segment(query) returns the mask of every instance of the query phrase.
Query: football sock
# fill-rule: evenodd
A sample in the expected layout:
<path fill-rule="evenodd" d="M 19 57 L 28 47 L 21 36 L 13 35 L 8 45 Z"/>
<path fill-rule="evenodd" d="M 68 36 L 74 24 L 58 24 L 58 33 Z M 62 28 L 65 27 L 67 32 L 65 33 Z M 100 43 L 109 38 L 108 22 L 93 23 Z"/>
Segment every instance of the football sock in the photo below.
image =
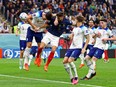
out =
<path fill-rule="evenodd" d="M 25 51 L 24 52 L 24 63 L 28 63 L 28 59 L 30 52 L 31 48 L 26 47 Z"/>
<path fill-rule="evenodd" d="M 37 55 L 36 59 L 37 58 L 39 58 L 41 53 L 43 49 L 44 48 L 38 48 Z"/>
<path fill-rule="evenodd" d="M 65 63 L 67 64 L 64 64 L 64 67 L 67 73 L 69 74 L 71 80 L 73 77 L 73 76 L 69 63 Z"/>
<path fill-rule="evenodd" d="M 82 54 L 80 55 L 81 63 L 82 64 L 84 64 L 84 54 Z"/>
<path fill-rule="evenodd" d="M 107 60 L 108 60 L 108 53 L 106 49 L 104 52 L 105 57 L 104 55 L 104 59 Z"/>
<path fill-rule="evenodd" d="M 78 77 L 77 70 L 75 65 L 74 62 L 70 62 L 72 63 L 69 63 L 74 73 L 74 76 L 77 77 Z"/>
<path fill-rule="evenodd" d="M 46 65 L 47 67 L 53 58 L 54 56 L 54 54 L 56 52 L 51 51 L 48 57 L 48 59 Z"/>
<path fill-rule="evenodd" d="M 26 47 L 25 51 L 24 52 L 24 57 L 27 56 L 28 57 L 30 53 L 31 48 Z"/>
<path fill-rule="evenodd" d="M 93 59 L 92 62 L 95 70 L 96 66 L 96 63 Z"/>
<path fill-rule="evenodd" d="M 94 64 L 90 61 L 92 60 L 85 60 L 86 63 L 89 68 L 89 69 L 91 73 L 95 73 L 95 69 L 94 71 L 95 68 Z"/>
<path fill-rule="evenodd" d="M 28 65 L 30 66 L 32 59 L 33 59 L 33 55 L 29 55 L 29 60 Z"/>
<path fill-rule="evenodd" d="M 19 61 L 19 66 L 23 66 L 23 58 L 20 58 Z"/>

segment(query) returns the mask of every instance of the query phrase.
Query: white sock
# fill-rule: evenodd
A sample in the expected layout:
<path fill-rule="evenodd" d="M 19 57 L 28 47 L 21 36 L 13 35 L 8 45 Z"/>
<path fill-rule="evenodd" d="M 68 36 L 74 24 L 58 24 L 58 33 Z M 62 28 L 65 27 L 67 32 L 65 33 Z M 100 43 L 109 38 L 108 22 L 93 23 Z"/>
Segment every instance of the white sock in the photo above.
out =
<path fill-rule="evenodd" d="M 32 59 L 33 59 L 33 55 L 29 55 L 29 60 L 28 65 L 30 66 Z"/>
<path fill-rule="evenodd" d="M 26 47 L 25 52 L 24 50 L 24 55 L 22 56 L 26 57 L 24 56 L 29 56 L 30 54 L 30 52 L 31 48 Z"/>
<path fill-rule="evenodd" d="M 81 65 L 82 64 L 84 64 L 84 54 L 80 54 Z"/>
<path fill-rule="evenodd" d="M 29 57 L 25 56 L 24 61 L 24 65 L 27 64 L 28 64 L 28 58 Z"/>
<path fill-rule="evenodd" d="M 95 73 L 94 67 L 95 68 L 93 63 L 89 60 L 85 60 L 86 63 L 89 68 L 88 74 L 86 76 L 89 78 L 91 74 L 91 73 Z"/>
<path fill-rule="evenodd" d="M 19 66 L 23 66 L 23 58 L 20 58 L 19 61 Z"/>
<path fill-rule="evenodd" d="M 26 47 L 26 48 L 24 52 L 24 64 L 27 63 L 28 65 L 28 59 L 30 52 L 31 48 Z"/>
<path fill-rule="evenodd" d="M 72 73 L 69 63 L 65 63 L 67 64 L 64 64 L 64 67 L 67 73 L 69 74 L 71 80 L 73 77 Z"/>
<path fill-rule="evenodd" d="M 88 78 L 90 78 L 92 72 L 89 68 L 88 74 L 85 76 Z"/>
<path fill-rule="evenodd" d="M 69 63 L 74 73 L 74 76 L 77 77 L 78 77 L 77 70 L 75 65 L 74 62 L 70 62 L 72 63 Z"/>
<path fill-rule="evenodd" d="M 95 70 L 96 66 L 96 62 L 92 60 L 92 62 Z"/>

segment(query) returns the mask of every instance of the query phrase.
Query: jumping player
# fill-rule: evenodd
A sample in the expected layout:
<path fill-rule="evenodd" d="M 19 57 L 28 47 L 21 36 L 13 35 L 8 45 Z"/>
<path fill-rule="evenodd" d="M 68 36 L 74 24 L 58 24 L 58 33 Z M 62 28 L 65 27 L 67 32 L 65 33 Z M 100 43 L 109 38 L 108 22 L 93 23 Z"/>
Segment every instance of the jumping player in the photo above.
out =
<path fill-rule="evenodd" d="M 28 63 L 28 59 L 29 57 L 32 44 L 32 42 L 34 36 L 39 48 L 40 44 L 41 40 L 42 40 L 43 34 L 41 31 L 36 31 L 32 28 L 29 28 L 27 34 L 27 44 L 24 54 L 25 60 L 24 64 L 25 66 L 25 70 L 27 70 L 28 72 L 29 68 Z M 31 15 L 30 14 L 27 18 L 29 19 L 32 18 L 33 20 L 31 21 L 35 24 L 37 21 L 34 19 L 40 19 L 42 16 L 42 11 L 39 11 L 35 13 Z"/>
<path fill-rule="evenodd" d="M 52 15 L 53 14 L 49 12 L 49 13 L 46 14 L 47 22 L 45 24 L 47 28 L 47 32 L 43 38 L 41 42 L 41 44 L 39 48 L 38 49 L 37 57 L 36 57 L 35 61 L 39 67 L 41 64 L 41 57 L 40 59 L 41 53 L 42 51 L 47 44 L 50 43 L 52 47 L 52 49 L 48 57 L 48 59 L 44 67 L 44 70 L 47 71 L 48 71 L 48 67 L 54 56 L 54 54 L 58 46 L 59 39 L 62 34 L 65 30 L 67 25 L 71 25 L 72 24 L 69 20 L 64 17 L 64 13 L 60 12 L 56 15 L 58 16 L 53 17 Z"/>

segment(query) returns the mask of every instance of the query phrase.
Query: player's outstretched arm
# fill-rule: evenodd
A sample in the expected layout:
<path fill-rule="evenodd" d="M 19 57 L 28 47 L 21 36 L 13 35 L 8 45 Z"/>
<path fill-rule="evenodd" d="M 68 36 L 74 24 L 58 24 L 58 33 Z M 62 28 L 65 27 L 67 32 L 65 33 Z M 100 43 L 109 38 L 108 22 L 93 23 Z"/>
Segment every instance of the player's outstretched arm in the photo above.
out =
<path fill-rule="evenodd" d="M 112 36 L 111 38 L 103 38 L 102 41 L 106 41 L 110 40 L 115 41 L 116 40 L 116 36 Z"/>
<path fill-rule="evenodd" d="M 82 50 L 82 54 L 84 54 L 88 45 L 90 39 L 89 35 L 87 35 L 85 36 L 86 40 L 85 44 Z"/>
<path fill-rule="evenodd" d="M 36 32 L 36 30 L 38 27 L 33 24 L 30 19 L 27 19 L 28 22 L 32 27 Z"/>

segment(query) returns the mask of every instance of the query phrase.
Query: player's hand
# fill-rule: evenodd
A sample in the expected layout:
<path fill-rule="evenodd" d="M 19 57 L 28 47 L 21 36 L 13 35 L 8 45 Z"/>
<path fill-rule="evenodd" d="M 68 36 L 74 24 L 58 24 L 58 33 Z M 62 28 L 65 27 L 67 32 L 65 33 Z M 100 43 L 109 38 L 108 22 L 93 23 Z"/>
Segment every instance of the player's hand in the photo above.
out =
<path fill-rule="evenodd" d="M 34 29 L 36 33 L 37 32 L 40 30 L 40 27 L 36 27 L 38 28 Z"/>
<path fill-rule="evenodd" d="M 103 38 L 102 41 L 107 41 L 107 38 Z"/>
<path fill-rule="evenodd" d="M 86 51 L 86 49 L 83 48 L 81 52 L 83 55 Z"/>
<path fill-rule="evenodd" d="M 95 40 L 91 43 L 94 44 L 95 44 Z"/>
<path fill-rule="evenodd" d="M 101 38 L 99 37 L 101 37 L 101 33 L 99 31 L 97 34 L 97 37 Z"/>

